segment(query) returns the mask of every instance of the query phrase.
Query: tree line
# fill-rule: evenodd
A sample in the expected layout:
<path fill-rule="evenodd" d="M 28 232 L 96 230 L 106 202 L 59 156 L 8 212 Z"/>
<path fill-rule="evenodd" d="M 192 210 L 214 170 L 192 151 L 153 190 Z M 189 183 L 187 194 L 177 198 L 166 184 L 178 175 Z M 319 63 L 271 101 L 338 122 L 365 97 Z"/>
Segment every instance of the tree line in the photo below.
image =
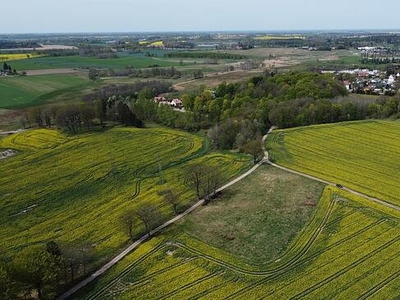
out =
<path fill-rule="evenodd" d="M 344 85 L 331 74 L 323 74 L 307 72 L 280 74 L 266 73 L 262 76 L 254 77 L 242 82 L 232 83 L 222 83 L 210 90 L 203 86 L 197 92 L 181 94 L 181 99 L 185 108 L 185 113 L 174 112 L 170 107 L 159 106 L 144 99 L 137 101 L 133 104 L 134 110 L 145 120 L 149 119 L 167 126 L 192 131 L 206 128 L 214 146 L 223 149 L 230 149 L 237 148 L 243 151 L 251 152 L 249 144 L 254 144 L 272 125 L 282 128 L 371 118 L 385 118 L 391 116 L 397 117 L 400 113 L 399 96 L 383 96 L 372 102 L 349 100 L 341 97 L 348 95 Z M 261 157 L 260 151 L 255 157 Z"/>
<path fill-rule="evenodd" d="M 150 237 L 151 231 L 162 223 L 165 219 L 159 207 L 153 203 L 149 202 L 145 202 L 133 208 L 125 210 L 119 217 L 119 222 L 122 229 L 132 241 L 143 233 Z M 217 189 L 223 181 L 222 174 L 217 166 L 202 162 L 191 164 L 184 172 L 184 179 L 182 184 L 190 188 L 195 192 L 197 199 L 205 199 L 205 205 L 218 196 Z M 181 203 L 181 193 L 171 188 L 167 187 L 159 190 L 158 194 L 166 205 L 171 206 L 173 214 L 176 215 L 183 211 L 185 208 Z"/>
<path fill-rule="evenodd" d="M 119 124 L 137 127 L 144 127 L 143 121 L 137 117 L 130 107 L 129 102 L 124 99 L 113 96 L 102 100 L 98 99 L 90 103 L 72 104 L 44 109 L 41 107 L 34 107 L 27 111 L 20 121 L 24 128 L 33 126 L 40 127 L 51 127 L 56 126 L 65 130 L 71 134 L 76 134 L 85 131 L 93 131 L 99 125 L 103 128 L 104 122 L 108 121 L 113 122 L 114 125 Z"/>
<path fill-rule="evenodd" d="M 89 78 L 93 80 L 99 77 L 112 77 L 127 76 L 135 78 L 150 78 L 177 79 L 181 77 L 182 73 L 173 67 L 169 68 L 164 68 L 154 67 L 142 69 L 138 69 L 130 67 L 127 67 L 123 69 L 89 69 Z"/>
<path fill-rule="evenodd" d="M 88 94 L 83 97 L 83 102 L 91 102 L 97 99 L 103 100 L 115 95 L 119 97 L 135 97 L 145 88 L 151 92 L 151 95 L 149 92 L 148 99 L 152 100 L 154 96 L 171 91 L 171 83 L 163 81 L 155 80 L 150 81 L 143 81 L 130 84 L 120 85 L 108 85 L 104 87 L 99 88 Z"/>
<path fill-rule="evenodd" d="M 175 52 L 169 52 L 165 54 L 164 53 L 164 57 L 171 58 L 197 58 L 201 59 L 205 58 L 210 59 L 229 59 L 234 60 L 247 59 L 248 57 L 249 56 L 238 54 L 234 54 L 222 52 L 211 52 L 191 51 L 179 51 Z"/>

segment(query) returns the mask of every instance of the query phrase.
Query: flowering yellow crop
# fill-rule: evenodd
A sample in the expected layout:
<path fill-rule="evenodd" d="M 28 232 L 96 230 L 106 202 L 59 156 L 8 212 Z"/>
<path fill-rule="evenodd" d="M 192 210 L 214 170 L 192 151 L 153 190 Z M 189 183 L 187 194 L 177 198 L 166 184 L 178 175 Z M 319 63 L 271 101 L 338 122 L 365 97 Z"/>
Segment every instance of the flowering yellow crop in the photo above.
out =
<path fill-rule="evenodd" d="M 44 55 L 41 55 L 33 53 L 20 53 L 16 54 L 0 54 L 0 62 L 6 62 L 16 60 L 21 60 L 26 59 L 35 58 L 43 56 Z"/>

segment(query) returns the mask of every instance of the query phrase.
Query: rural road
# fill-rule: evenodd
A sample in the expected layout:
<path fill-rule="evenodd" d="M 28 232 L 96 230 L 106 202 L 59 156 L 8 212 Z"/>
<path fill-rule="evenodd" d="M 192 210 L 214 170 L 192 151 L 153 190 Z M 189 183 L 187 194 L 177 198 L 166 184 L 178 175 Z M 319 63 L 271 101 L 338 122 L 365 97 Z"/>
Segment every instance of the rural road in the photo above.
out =
<path fill-rule="evenodd" d="M 57 298 L 59 300 L 64 300 L 103 274 L 141 244 L 149 238 L 146 234 L 133 243 L 101 268 Z M 262 139 L 262 148 L 264 152 L 264 158 L 243 174 L 218 189 L 217 188 L 217 193 L 235 184 L 253 172 L 264 163 L 266 163 L 272 166 L 291 173 L 295 174 L 323 183 L 327 185 L 336 186 L 336 183 L 331 182 L 300 172 L 284 167 L 278 165 L 270 161 L 268 152 L 265 147 L 265 141 L 274 128 L 273 126 Z M 184 212 L 178 215 L 151 231 L 149 235 L 153 235 L 159 232 L 166 227 L 181 219 L 203 204 L 205 200 L 201 199 Z M 350 189 L 343 186 L 342 190 L 382 205 L 400 211 L 400 207 L 395 205 Z"/>
<path fill-rule="evenodd" d="M 141 244 L 149 238 L 146 234 L 137 240 L 110 261 L 103 266 L 98 270 L 82 281 L 73 287 L 56 299 L 61 300 L 66 299 L 73 294 L 103 274 Z M 201 199 L 188 209 L 184 212 L 178 215 L 154 229 L 150 233 L 151 236 L 159 232 L 166 227 L 172 224 L 181 219 L 197 208 L 203 204 L 205 200 Z M 264 160 L 261 160 L 245 173 L 239 176 L 223 186 L 217 189 L 216 192 L 220 192 L 236 183 L 244 178 L 256 170 L 260 166 L 264 163 Z"/>

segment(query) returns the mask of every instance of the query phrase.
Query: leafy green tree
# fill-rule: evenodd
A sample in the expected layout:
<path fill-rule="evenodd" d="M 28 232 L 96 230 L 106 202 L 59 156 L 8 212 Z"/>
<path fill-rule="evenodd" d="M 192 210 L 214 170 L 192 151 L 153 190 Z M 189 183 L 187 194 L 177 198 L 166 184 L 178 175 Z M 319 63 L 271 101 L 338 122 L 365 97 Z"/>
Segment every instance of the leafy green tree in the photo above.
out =
<path fill-rule="evenodd" d="M 138 99 L 141 100 L 148 100 L 153 99 L 154 95 L 155 97 L 154 91 L 153 89 L 146 87 L 139 92 Z"/>
<path fill-rule="evenodd" d="M 106 119 L 107 109 L 107 101 L 98 99 L 94 101 L 95 113 L 96 116 L 99 120 L 101 125 L 103 125 L 103 123 Z"/>
<path fill-rule="evenodd" d="M 5 265 L 0 263 L 0 299 L 9 300 L 15 299 L 17 295 L 18 291 L 16 282 L 13 279 L 12 273 Z"/>
<path fill-rule="evenodd" d="M 37 247 L 35 248 L 28 248 L 20 252 L 14 259 L 14 265 L 18 280 L 21 284 L 22 288 L 29 292 L 31 290 L 36 290 L 37 298 L 40 299 L 52 298 L 55 296 L 58 284 L 58 280 L 61 268 L 59 259 L 47 251 L 42 247 Z"/>
<path fill-rule="evenodd" d="M 264 154 L 263 149 L 262 151 L 261 144 L 262 142 L 260 138 L 258 139 L 254 139 L 247 142 L 243 147 L 243 151 L 248 154 L 250 154 L 253 158 L 253 163 L 256 164 L 259 160 L 263 158 Z"/>

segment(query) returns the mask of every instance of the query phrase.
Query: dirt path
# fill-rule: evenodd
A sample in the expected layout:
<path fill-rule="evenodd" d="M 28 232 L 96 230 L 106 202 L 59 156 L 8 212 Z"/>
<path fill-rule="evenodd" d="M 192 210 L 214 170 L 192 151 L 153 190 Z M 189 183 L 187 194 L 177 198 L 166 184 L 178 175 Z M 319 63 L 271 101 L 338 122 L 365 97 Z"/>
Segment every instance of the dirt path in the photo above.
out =
<path fill-rule="evenodd" d="M 149 238 L 148 235 L 144 235 L 133 243 L 127 248 L 102 267 L 87 278 L 73 287 L 56 299 L 60 300 L 64 300 L 103 274 L 132 251 Z M 269 134 L 273 131 L 274 127 L 272 127 L 262 139 L 262 148 L 264 152 L 264 158 L 249 170 L 243 174 L 228 183 L 217 190 L 219 192 L 233 185 L 252 173 L 264 163 L 270 164 L 272 166 L 291 173 L 295 174 L 332 186 L 336 186 L 336 184 L 310 175 L 277 165 L 269 160 L 268 152 L 265 147 L 265 142 Z M 201 199 L 188 209 L 182 213 L 151 231 L 150 235 L 153 235 L 159 232 L 166 227 L 181 219 L 203 204 L 205 200 Z M 348 192 L 393 209 L 400 211 L 400 207 L 382 200 L 372 197 L 345 187 L 341 188 L 347 192 Z"/>
<path fill-rule="evenodd" d="M 62 300 L 66 299 L 73 294 L 103 274 L 141 244 L 149 238 L 148 235 L 144 235 L 133 243 L 127 248 L 98 270 L 88 277 L 57 298 L 58 300 Z M 166 227 L 172 224 L 181 219 L 197 208 L 203 204 L 205 200 L 201 199 L 188 209 L 184 212 L 164 223 L 150 232 L 151 236 L 159 232 Z M 218 189 L 217 188 L 217 192 L 223 191 L 225 189 L 231 186 L 244 178 L 253 172 L 264 163 L 264 160 L 261 160 L 249 170 Z"/>

